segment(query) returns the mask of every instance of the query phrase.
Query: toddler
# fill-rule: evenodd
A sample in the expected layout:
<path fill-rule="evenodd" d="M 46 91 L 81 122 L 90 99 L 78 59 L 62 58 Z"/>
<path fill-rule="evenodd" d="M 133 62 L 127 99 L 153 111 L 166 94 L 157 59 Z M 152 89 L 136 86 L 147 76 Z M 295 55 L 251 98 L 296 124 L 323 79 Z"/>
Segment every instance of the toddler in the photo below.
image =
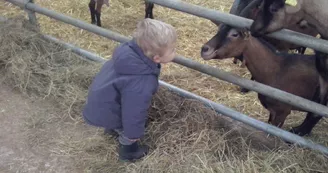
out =
<path fill-rule="evenodd" d="M 112 58 L 103 65 L 100 71 L 95 77 L 89 89 L 87 100 L 83 112 L 83 117 L 87 123 L 95 126 L 105 128 L 105 132 L 117 134 L 119 143 L 119 159 L 130 161 L 142 158 L 144 156 L 148 154 L 149 146 L 138 144 L 139 139 L 144 136 L 145 125 L 147 117 L 147 113 L 151 103 L 152 97 L 156 92 L 159 86 L 158 79 L 161 67 L 160 63 L 167 63 L 172 61 L 175 56 L 175 48 L 177 37 L 176 30 L 170 25 L 157 20 L 147 18 L 139 22 L 135 33 L 132 40 L 122 44 L 115 49 Z"/>

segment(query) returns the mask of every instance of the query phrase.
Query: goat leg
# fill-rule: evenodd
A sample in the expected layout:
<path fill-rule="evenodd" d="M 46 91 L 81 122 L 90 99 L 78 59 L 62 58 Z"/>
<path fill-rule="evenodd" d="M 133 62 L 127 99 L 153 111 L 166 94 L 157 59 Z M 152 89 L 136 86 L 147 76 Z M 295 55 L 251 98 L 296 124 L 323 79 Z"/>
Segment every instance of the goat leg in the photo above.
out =
<path fill-rule="evenodd" d="M 236 58 L 234 58 L 233 61 L 234 64 L 237 64 L 238 59 Z"/>
<path fill-rule="evenodd" d="M 241 88 L 241 91 L 240 92 L 245 94 L 249 92 L 250 92 L 250 90 L 245 88 Z"/>
<path fill-rule="evenodd" d="M 145 5 L 146 9 L 145 10 L 146 15 L 145 13 L 145 18 L 149 18 L 153 19 L 153 9 L 154 5 L 155 4 L 151 3 L 146 2 Z"/>
<path fill-rule="evenodd" d="M 289 113 L 288 112 L 284 113 L 285 111 L 270 110 L 269 109 L 270 113 L 268 121 L 268 125 L 269 124 L 279 127 L 280 129 L 284 123 L 285 120 Z M 284 140 L 286 143 L 290 145 L 291 143 L 287 141 Z"/>
<path fill-rule="evenodd" d="M 245 94 L 246 93 L 250 92 L 250 90 L 245 88 L 242 88 L 242 86 L 240 92 Z M 254 80 L 254 79 L 253 75 L 250 79 L 250 80 Z"/>
<path fill-rule="evenodd" d="M 246 65 L 246 60 L 244 58 L 242 61 L 241 67 L 244 68 Z"/>
<path fill-rule="evenodd" d="M 303 54 L 304 55 L 306 48 L 307 47 L 298 47 L 294 49 L 290 49 L 293 50 L 297 50 L 295 51 L 299 54 Z"/>
<path fill-rule="evenodd" d="M 97 1 L 96 12 L 97 26 L 101 27 L 101 10 L 104 3 L 104 0 L 99 0 Z"/>
<path fill-rule="evenodd" d="M 300 47 L 298 50 L 299 53 L 304 55 L 306 50 L 306 47 Z"/>
<path fill-rule="evenodd" d="M 270 124 L 272 124 L 272 122 L 274 118 L 275 115 L 274 114 L 270 112 L 269 118 L 267 123 Z"/>
<path fill-rule="evenodd" d="M 240 92 L 244 94 L 250 92 L 250 90 L 245 88 L 241 88 L 240 91 Z"/>
<path fill-rule="evenodd" d="M 148 18 L 148 14 L 146 10 L 145 14 L 145 18 Z"/>
<path fill-rule="evenodd" d="M 96 2 L 93 0 L 91 0 L 89 3 L 89 8 L 91 16 L 91 24 L 95 24 L 96 22 L 96 12 L 95 8 Z"/>
<path fill-rule="evenodd" d="M 277 115 L 277 111 L 275 109 L 269 108 L 268 109 L 267 105 L 263 105 L 269 112 L 270 112 L 269 117 L 267 123 L 273 125 L 273 123 L 275 120 Z M 264 102 L 263 103 L 261 102 L 263 104 Z"/>
<path fill-rule="evenodd" d="M 286 109 L 275 110 L 272 117 L 271 122 L 271 124 L 280 128 L 282 127 L 285 121 L 286 117 L 290 114 L 291 111 L 292 110 L 285 107 L 281 107 L 281 108 L 285 108 Z M 271 117 L 271 112 L 270 114 L 270 119 Z"/>
<path fill-rule="evenodd" d="M 304 136 L 305 135 L 310 134 L 314 126 L 319 122 L 322 117 L 323 116 L 319 116 L 311 112 L 308 112 L 307 115 L 302 124 L 296 127 L 294 127 L 289 131 L 300 136 Z M 318 86 L 315 92 L 314 96 L 312 100 L 318 103 L 321 99 L 320 98 L 320 89 Z"/>
<path fill-rule="evenodd" d="M 150 11 L 150 18 L 153 19 L 154 19 L 153 14 L 153 9 L 154 5 L 155 4 L 151 3 L 151 7 L 149 11 Z"/>
<path fill-rule="evenodd" d="M 151 18 L 149 17 L 150 15 L 146 9 L 145 16 L 145 18 Z"/>
<path fill-rule="evenodd" d="M 97 25 L 97 26 L 101 27 L 101 13 L 97 11 L 94 13 L 96 13 Z"/>
<path fill-rule="evenodd" d="M 296 134 L 300 136 L 304 136 L 305 135 L 310 134 L 315 125 L 319 122 L 322 117 L 323 116 L 316 115 L 310 112 L 309 112 L 306 117 L 302 124 L 296 127 L 294 127 L 289 131 L 292 133 Z"/>
<path fill-rule="evenodd" d="M 239 56 L 234 57 L 233 62 L 234 64 L 238 64 L 237 63 L 239 59 L 242 63 L 244 58 L 243 59 L 243 55 L 241 55 Z"/>

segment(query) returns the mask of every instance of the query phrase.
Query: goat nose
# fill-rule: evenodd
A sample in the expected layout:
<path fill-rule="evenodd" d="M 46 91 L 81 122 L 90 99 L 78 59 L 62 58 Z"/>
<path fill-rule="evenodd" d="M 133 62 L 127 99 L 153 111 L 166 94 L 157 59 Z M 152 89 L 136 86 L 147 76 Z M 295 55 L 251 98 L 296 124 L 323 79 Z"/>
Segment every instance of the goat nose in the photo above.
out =
<path fill-rule="evenodd" d="M 205 45 L 204 45 L 201 50 L 203 52 L 207 52 L 209 50 L 209 46 Z"/>

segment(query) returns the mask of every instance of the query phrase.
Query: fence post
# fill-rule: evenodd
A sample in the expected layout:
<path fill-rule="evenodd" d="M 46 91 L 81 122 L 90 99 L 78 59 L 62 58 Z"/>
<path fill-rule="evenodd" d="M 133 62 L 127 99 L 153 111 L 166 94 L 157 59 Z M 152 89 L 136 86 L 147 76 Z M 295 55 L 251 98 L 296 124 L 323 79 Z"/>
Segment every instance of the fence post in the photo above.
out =
<path fill-rule="evenodd" d="M 27 12 L 29 20 L 30 23 L 36 26 L 39 26 L 37 20 L 35 12 L 30 10 L 26 8 L 26 4 L 30 3 L 34 3 L 34 0 L 25 0 L 25 3 L 24 10 Z"/>

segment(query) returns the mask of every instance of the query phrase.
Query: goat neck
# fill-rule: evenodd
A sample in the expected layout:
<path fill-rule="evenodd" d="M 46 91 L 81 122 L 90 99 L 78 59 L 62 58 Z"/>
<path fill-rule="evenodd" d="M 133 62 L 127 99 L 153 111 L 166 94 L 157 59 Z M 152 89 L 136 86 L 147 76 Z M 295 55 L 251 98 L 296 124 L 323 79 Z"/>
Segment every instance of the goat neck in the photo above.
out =
<path fill-rule="evenodd" d="M 243 55 L 245 59 L 247 67 L 256 81 L 267 84 L 271 81 L 272 81 L 272 77 L 276 77 L 275 76 L 280 69 L 281 63 L 283 59 L 265 45 L 258 40 L 257 38 L 250 36 L 247 44 L 244 51 L 243 50 Z"/>
<path fill-rule="evenodd" d="M 298 0 L 301 5 L 302 10 L 299 11 L 302 11 L 304 14 L 304 19 L 318 30 L 320 34 L 326 37 L 328 37 L 328 17 L 327 19 L 328 13 L 328 9 L 327 11 L 328 5 L 328 1 L 326 0 Z"/>

